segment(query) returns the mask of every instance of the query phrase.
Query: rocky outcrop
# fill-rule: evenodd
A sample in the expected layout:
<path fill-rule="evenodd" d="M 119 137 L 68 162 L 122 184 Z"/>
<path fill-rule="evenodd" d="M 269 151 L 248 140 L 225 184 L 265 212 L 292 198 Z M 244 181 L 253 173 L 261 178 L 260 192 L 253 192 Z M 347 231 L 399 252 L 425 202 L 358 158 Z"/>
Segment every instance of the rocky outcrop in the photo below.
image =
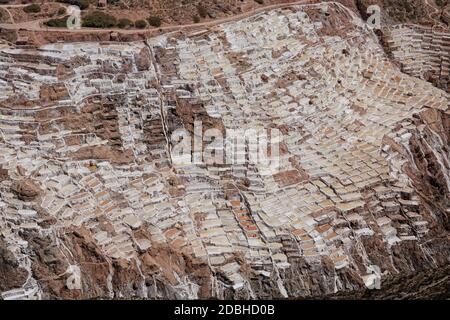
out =
<path fill-rule="evenodd" d="M 98 147 L 90 147 L 82 148 L 71 154 L 71 158 L 78 160 L 93 160 L 91 159 L 100 160 L 107 160 L 118 165 L 130 163 L 133 159 L 131 150 L 123 152 L 115 150 L 110 147 L 106 146 L 102 146 Z"/>
<path fill-rule="evenodd" d="M 27 279 L 28 275 L 27 271 L 20 267 L 13 253 L 8 250 L 7 245 L 4 240 L 0 237 L 0 291 L 4 292 L 15 288 L 20 287 L 24 284 Z"/>
<path fill-rule="evenodd" d="M 39 195 L 41 191 L 40 187 L 33 181 L 29 179 L 25 179 L 14 182 L 11 188 L 11 189 L 17 196 L 20 200 L 27 201 L 31 201 L 36 199 Z"/>

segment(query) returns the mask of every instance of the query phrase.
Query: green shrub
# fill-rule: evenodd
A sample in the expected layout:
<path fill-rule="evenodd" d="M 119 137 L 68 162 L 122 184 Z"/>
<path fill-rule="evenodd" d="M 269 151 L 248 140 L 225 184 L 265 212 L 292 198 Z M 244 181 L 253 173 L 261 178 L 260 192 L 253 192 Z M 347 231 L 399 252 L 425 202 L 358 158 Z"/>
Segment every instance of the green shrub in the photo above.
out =
<path fill-rule="evenodd" d="M 117 26 L 122 29 L 123 29 L 127 28 L 133 24 L 133 23 L 130 19 L 124 18 L 120 18 L 122 19 L 119 19 Z"/>
<path fill-rule="evenodd" d="M 160 18 L 155 16 L 152 16 L 147 19 L 149 24 L 154 27 L 160 27 L 162 23 Z"/>
<path fill-rule="evenodd" d="M 202 5 L 198 5 L 197 8 L 198 13 L 200 17 L 205 18 L 206 18 L 208 14 L 207 9 L 203 6 Z"/>
<path fill-rule="evenodd" d="M 143 29 L 147 27 L 147 24 L 145 20 L 137 20 L 135 23 L 135 27 L 139 29 Z"/>
<path fill-rule="evenodd" d="M 63 28 L 67 28 L 67 20 L 69 16 L 65 16 L 65 17 L 48 20 L 49 21 L 44 22 L 44 26 L 45 25 L 49 27 Z"/>
<path fill-rule="evenodd" d="M 88 0 L 57 0 L 57 2 L 64 3 L 72 5 L 74 5 L 78 6 L 81 10 L 87 9 L 89 7 L 90 1 Z"/>
<path fill-rule="evenodd" d="M 39 4 L 31 4 L 29 5 L 24 7 L 23 10 L 24 12 L 29 13 L 39 13 L 41 10 L 41 8 Z"/>
<path fill-rule="evenodd" d="M 103 12 L 99 11 L 95 11 L 85 16 L 82 21 L 82 27 L 101 28 L 110 28 L 116 26 L 117 22 L 116 18 L 113 16 Z"/>

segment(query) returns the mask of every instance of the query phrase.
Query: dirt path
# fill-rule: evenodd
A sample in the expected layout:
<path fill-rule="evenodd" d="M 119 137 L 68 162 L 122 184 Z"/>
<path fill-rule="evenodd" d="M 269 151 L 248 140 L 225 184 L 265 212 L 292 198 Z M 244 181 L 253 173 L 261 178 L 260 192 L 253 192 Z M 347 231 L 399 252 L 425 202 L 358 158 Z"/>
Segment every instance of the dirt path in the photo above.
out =
<path fill-rule="evenodd" d="M 42 18 L 44 19 L 41 19 L 29 21 L 19 23 L 7 24 L 0 24 L 0 28 L 2 28 L 12 30 L 17 30 L 38 31 L 44 31 L 50 29 L 40 25 L 42 23 L 48 20 L 47 18 Z"/>

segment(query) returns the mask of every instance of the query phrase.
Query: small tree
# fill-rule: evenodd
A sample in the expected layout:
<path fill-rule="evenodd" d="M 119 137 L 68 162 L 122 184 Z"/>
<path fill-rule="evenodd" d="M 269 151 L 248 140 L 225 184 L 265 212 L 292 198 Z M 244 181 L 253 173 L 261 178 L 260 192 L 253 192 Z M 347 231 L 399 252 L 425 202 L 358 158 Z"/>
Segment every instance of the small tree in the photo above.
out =
<path fill-rule="evenodd" d="M 135 23 L 135 27 L 139 29 L 143 29 L 147 27 L 147 24 L 145 20 L 137 20 Z"/>
<path fill-rule="evenodd" d="M 45 26 L 59 28 L 67 28 L 67 19 L 70 17 L 68 16 L 64 16 L 66 17 L 51 19 L 45 22 L 44 23 Z"/>
<path fill-rule="evenodd" d="M 99 11 L 95 11 L 90 14 L 84 17 L 83 22 L 83 27 L 102 28 L 109 28 L 114 27 L 117 23 L 117 21 L 115 17 L 106 13 Z"/>
<path fill-rule="evenodd" d="M 199 23 L 200 21 L 200 17 L 198 15 L 194 15 L 196 16 L 193 16 L 193 22 L 195 23 Z"/>
<path fill-rule="evenodd" d="M 147 19 L 149 23 L 149 24 L 154 27 L 160 27 L 162 23 L 160 18 L 155 16 L 151 16 Z"/>
<path fill-rule="evenodd" d="M 24 12 L 29 13 L 39 13 L 41 10 L 41 8 L 39 4 L 31 4 L 29 5 L 24 7 L 23 10 Z"/>
<path fill-rule="evenodd" d="M 118 21 L 118 27 L 122 29 L 123 29 L 127 28 L 133 24 L 133 23 L 130 19 L 124 18 L 123 18 Z"/>

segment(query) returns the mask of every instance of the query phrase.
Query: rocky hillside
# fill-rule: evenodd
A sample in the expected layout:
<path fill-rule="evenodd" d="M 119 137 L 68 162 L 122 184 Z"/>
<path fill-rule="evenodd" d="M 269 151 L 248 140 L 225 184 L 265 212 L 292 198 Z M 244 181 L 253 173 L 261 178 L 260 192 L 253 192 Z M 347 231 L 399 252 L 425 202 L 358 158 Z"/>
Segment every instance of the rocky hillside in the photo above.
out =
<path fill-rule="evenodd" d="M 401 48 L 386 54 L 376 34 L 353 11 L 339 3 L 290 6 L 261 13 L 251 17 L 192 32 L 175 32 L 130 43 L 98 42 L 58 43 L 35 47 L 0 46 L 0 292 L 3 299 L 38 298 L 62 299 L 139 297 L 144 298 L 293 298 L 341 295 L 356 297 L 369 294 L 377 297 L 408 296 L 409 287 L 430 285 L 423 275 L 440 272 L 449 264 L 450 162 L 450 94 L 419 78 L 405 73 L 391 59 Z M 270 159 L 279 161 L 277 165 L 254 158 L 255 134 L 278 132 L 279 149 L 269 148 Z M 191 135 L 184 148 L 203 136 L 202 159 L 177 158 L 181 133 Z M 448 284 L 448 276 L 436 277 L 433 289 Z M 232 155 L 244 154 L 242 161 L 218 161 Z M 227 134 L 223 139 L 208 140 L 210 134 Z M 267 146 L 266 136 L 261 136 L 256 144 Z M 216 150 L 220 144 L 226 147 L 223 155 Z"/>

